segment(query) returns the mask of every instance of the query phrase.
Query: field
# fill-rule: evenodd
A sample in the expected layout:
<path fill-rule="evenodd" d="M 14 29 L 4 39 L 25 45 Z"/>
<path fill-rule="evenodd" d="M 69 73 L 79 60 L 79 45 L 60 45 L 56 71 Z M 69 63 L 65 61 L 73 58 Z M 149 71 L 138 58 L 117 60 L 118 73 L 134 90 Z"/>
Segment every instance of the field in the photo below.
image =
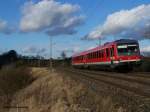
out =
<path fill-rule="evenodd" d="M 13 90 L 12 89 L 12 93 L 9 97 L 9 102 L 6 96 L 4 95 L 2 96 L 7 102 L 0 104 L 1 108 L 1 112 L 8 112 L 8 111 L 12 112 L 16 112 L 18 106 L 19 107 L 20 107 L 19 111 L 24 112 L 49 112 L 47 111 L 54 112 L 84 112 L 82 111 L 89 112 L 93 111 L 96 112 L 117 112 L 118 108 L 120 111 L 123 108 L 119 107 L 116 108 L 112 102 L 110 97 L 106 97 L 100 96 L 81 83 L 77 81 L 72 79 L 64 74 L 58 74 L 57 72 L 51 73 L 45 68 L 31 68 L 30 74 L 34 80 L 31 81 L 33 82 L 29 84 L 20 88 Z M 10 85 L 6 89 L 10 89 L 14 87 Z M 14 83 L 17 82 L 16 79 Z M 2 97 L 1 100 L 2 102 Z"/>
<path fill-rule="evenodd" d="M 69 68 L 64 64 L 60 67 L 56 67 L 51 73 L 48 67 L 29 67 L 21 65 L 17 63 L 16 65 L 9 65 L 3 67 L 0 72 L 0 98 L 1 102 L 0 103 L 0 112 L 14 112 L 18 111 L 25 112 L 148 112 L 150 109 L 150 103 L 149 94 L 146 93 L 146 97 L 145 94 L 139 91 L 142 86 L 138 82 L 142 84 L 146 84 L 144 91 L 149 88 L 149 82 L 145 82 L 150 79 L 145 79 L 149 76 L 141 75 L 134 76 L 132 73 L 128 74 L 124 75 L 120 73 L 114 73 L 101 71 L 97 72 L 102 76 L 94 76 L 94 72 L 89 71 L 85 70 L 86 76 L 83 76 L 77 72 L 81 71 L 79 70 L 75 71 L 75 73 L 64 71 Z M 112 82 L 119 82 L 120 86 L 115 87 Z M 128 88 L 133 87 L 139 88 L 139 90 L 134 91 Z M 121 85 L 126 85 L 127 90 L 124 90 L 124 88 L 121 88 Z M 127 82 L 131 80 L 133 82 Z M 102 80 L 106 80 L 109 82 L 104 81 Z M 112 81 L 110 86 L 110 81 Z M 132 75 L 132 77 L 128 75 Z"/>

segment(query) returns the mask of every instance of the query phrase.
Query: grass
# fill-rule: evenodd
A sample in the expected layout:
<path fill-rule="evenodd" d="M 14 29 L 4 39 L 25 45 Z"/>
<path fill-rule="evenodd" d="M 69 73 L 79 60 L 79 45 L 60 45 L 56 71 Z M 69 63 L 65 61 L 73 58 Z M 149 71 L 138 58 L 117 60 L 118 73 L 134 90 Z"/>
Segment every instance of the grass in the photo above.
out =
<path fill-rule="evenodd" d="M 35 112 L 123 112 L 122 108 L 121 107 L 116 109 L 110 97 L 103 97 L 98 95 L 87 87 L 80 83 L 79 83 L 72 79 L 62 74 L 58 74 L 56 73 L 50 74 L 48 70 L 44 69 L 34 69 L 32 73 L 36 73 L 38 77 L 40 75 L 42 76 L 37 79 L 31 85 L 20 91 L 15 95 L 11 104 L 12 105 L 19 105 L 28 106 L 28 111 Z"/>
<path fill-rule="evenodd" d="M 17 67 L 10 65 L 12 66 L 7 66 L 3 67 L 0 71 L 0 106 L 1 108 L 6 105 L 9 105 L 12 100 L 13 95 L 30 84 L 31 84 L 31 83 L 34 79 L 31 74 L 29 69 L 26 67 Z"/>

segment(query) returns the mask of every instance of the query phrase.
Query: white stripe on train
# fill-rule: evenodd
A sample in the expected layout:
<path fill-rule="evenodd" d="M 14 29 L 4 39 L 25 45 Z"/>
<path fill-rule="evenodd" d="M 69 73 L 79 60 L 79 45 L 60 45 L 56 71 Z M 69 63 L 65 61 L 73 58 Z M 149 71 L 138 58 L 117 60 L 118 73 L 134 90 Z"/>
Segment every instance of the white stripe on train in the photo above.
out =
<path fill-rule="evenodd" d="M 76 63 L 71 65 L 82 65 L 86 64 L 91 65 L 96 65 L 100 64 L 103 65 L 107 65 L 111 64 L 111 61 L 107 62 L 98 62 L 84 63 Z M 133 60 L 127 60 L 117 61 L 113 61 L 114 64 L 116 64 L 124 62 L 135 62 L 142 61 L 140 59 L 137 59 Z"/>

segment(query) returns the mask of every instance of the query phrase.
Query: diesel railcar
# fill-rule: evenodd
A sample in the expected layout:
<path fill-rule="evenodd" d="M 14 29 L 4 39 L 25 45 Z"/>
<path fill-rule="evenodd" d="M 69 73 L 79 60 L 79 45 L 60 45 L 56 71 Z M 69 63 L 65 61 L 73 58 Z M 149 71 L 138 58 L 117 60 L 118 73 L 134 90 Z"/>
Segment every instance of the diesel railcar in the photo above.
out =
<path fill-rule="evenodd" d="M 138 41 L 137 40 L 125 39 L 121 39 L 111 42 L 103 44 L 105 45 L 99 46 L 97 47 L 80 53 L 74 54 L 72 57 L 72 64 L 74 67 L 87 68 L 91 68 L 106 69 L 126 69 L 130 70 L 134 68 L 133 67 L 139 66 L 141 63 L 141 58 Z"/>

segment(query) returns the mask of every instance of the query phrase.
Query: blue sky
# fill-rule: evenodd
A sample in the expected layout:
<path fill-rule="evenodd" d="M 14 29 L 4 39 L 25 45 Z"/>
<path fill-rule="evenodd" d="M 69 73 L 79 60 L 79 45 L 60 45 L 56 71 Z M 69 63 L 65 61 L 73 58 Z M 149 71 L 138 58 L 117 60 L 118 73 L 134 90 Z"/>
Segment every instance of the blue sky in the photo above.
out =
<path fill-rule="evenodd" d="M 122 10 L 130 10 L 144 4 L 144 5 L 148 5 L 150 4 L 150 0 L 56 0 L 53 2 L 61 3 L 57 6 L 61 7 L 61 5 L 66 4 L 71 4 L 73 8 L 76 4 L 80 8 L 78 9 L 75 7 L 75 11 L 72 11 L 74 17 L 79 18 L 76 20 L 80 21 L 78 24 L 69 26 L 69 30 L 65 28 L 65 34 L 64 32 L 59 35 L 48 35 L 45 32 L 49 26 L 49 30 L 51 26 L 54 28 L 56 27 L 54 25 L 44 26 L 42 25 L 39 29 L 34 27 L 31 30 L 27 25 L 26 27 L 26 23 L 28 19 L 24 18 L 27 17 L 30 12 L 23 13 L 23 8 L 28 8 L 24 6 L 30 1 L 22 0 L 1 0 L 0 3 L 0 20 L 7 22 L 7 27 L 14 27 L 12 28 L 16 30 L 11 31 L 11 33 L 7 34 L 2 31 L 0 31 L 0 52 L 4 52 L 9 50 L 12 49 L 16 50 L 18 53 L 26 55 L 35 55 L 39 53 L 42 55 L 47 56 L 49 53 L 49 37 L 53 37 L 53 57 L 59 57 L 61 52 L 61 51 L 65 50 L 69 56 L 71 55 L 74 50 L 76 52 L 88 49 L 97 45 L 98 43 L 98 39 L 86 41 L 88 40 L 81 40 L 81 38 L 88 34 L 97 27 L 104 24 L 108 16 L 116 12 L 118 12 Z M 150 42 L 149 38 L 140 38 L 139 40 L 141 48 L 148 47 Z M 110 37 L 108 34 L 107 38 L 102 39 L 102 43 L 108 42 L 113 40 L 112 35 Z M 41 0 L 31 0 L 32 2 L 32 6 L 33 6 L 41 2 Z M 25 27 L 21 27 L 25 32 L 20 31 L 20 27 L 21 21 Z M 78 31 L 75 33 L 69 34 L 71 28 L 71 32 L 75 30 Z M 46 50 L 41 51 L 41 52 L 37 50 L 42 48 Z M 6 31 L 10 28 L 5 28 Z M 42 29 L 41 28 L 45 27 L 45 29 L 40 30 Z M 80 18 L 81 15 L 84 19 Z M 34 54 L 32 51 L 35 50 Z M 69 14 L 70 20 L 71 18 Z M 65 22 L 69 20 L 64 21 Z M 44 20 L 47 21 L 49 20 Z M 122 37 L 125 38 L 127 37 Z M 35 49 L 30 49 L 33 48 Z"/>

